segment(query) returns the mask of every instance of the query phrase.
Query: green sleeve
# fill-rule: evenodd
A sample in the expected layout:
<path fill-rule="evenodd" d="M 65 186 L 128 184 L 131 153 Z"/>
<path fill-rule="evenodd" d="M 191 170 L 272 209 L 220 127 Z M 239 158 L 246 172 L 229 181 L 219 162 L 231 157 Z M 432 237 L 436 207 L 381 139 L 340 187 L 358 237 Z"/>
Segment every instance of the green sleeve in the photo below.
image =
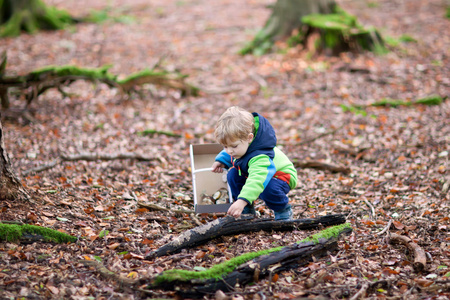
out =
<path fill-rule="evenodd" d="M 249 174 L 245 184 L 242 189 L 240 195 L 239 193 L 238 199 L 243 199 L 252 204 L 259 196 L 264 190 L 269 182 L 275 174 L 276 170 L 274 163 L 267 155 L 262 154 L 254 157 L 249 161 L 249 165 L 248 172 Z"/>

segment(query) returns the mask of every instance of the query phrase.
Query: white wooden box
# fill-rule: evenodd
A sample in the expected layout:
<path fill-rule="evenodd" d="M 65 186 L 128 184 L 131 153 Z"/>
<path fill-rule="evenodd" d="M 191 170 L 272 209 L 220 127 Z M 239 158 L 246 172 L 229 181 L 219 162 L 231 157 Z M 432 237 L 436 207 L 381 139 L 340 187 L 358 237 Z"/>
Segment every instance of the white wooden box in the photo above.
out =
<path fill-rule="evenodd" d="M 202 213 L 226 212 L 230 206 L 232 201 L 231 192 L 226 180 L 226 170 L 222 173 L 213 173 L 211 167 L 214 162 L 217 155 L 224 148 L 219 144 L 198 144 L 194 145 L 190 145 L 191 171 L 192 169 L 194 203 L 195 213 Z M 220 204 L 216 204 L 214 203 L 216 199 L 212 197 L 217 194 L 220 190 L 227 200 L 226 203 Z M 221 201 L 225 201 L 223 195 Z M 208 204 L 207 201 L 213 202 Z"/>

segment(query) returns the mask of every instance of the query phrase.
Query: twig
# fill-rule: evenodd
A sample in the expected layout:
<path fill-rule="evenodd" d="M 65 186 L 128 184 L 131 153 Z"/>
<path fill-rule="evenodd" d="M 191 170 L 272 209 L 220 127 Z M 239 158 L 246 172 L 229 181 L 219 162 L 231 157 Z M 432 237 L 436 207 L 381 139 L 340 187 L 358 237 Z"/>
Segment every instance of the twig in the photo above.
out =
<path fill-rule="evenodd" d="M 196 225 L 201 226 L 204 224 L 202 223 L 201 223 L 197 217 L 192 213 L 190 215 L 191 220 L 193 220 Z"/>
<path fill-rule="evenodd" d="M 22 172 L 22 173 L 24 176 L 29 174 L 32 173 L 36 173 L 50 169 L 61 163 L 61 159 L 59 158 L 58 158 L 47 164 L 42 165 Z"/>
<path fill-rule="evenodd" d="M 365 297 L 368 287 L 369 289 L 369 285 L 368 283 L 364 283 L 361 288 L 354 296 L 349 299 L 352 300 L 356 300 L 360 298 L 361 297 Z"/>
<path fill-rule="evenodd" d="M 377 235 L 381 235 L 388 231 L 393 221 L 394 220 L 390 219 L 386 227 L 381 231 L 377 233 L 375 234 Z"/>
<path fill-rule="evenodd" d="M 169 211 L 177 213 L 195 214 L 194 213 L 196 212 L 189 210 L 183 210 L 171 209 L 160 206 L 156 204 L 151 203 L 147 203 L 139 202 L 137 204 L 139 207 L 146 208 L 150 210 L 163 211 Z M 201 225 L 203 225 L 202 223 Z"/>
<path fill-rule="evenodd" d="M 0 220 L 0 223 L 7 224 L 23 225 L 24 223 L 20 221 L 12 221 L 4 220 Z"/>
<path fill-rule="evenodd" d="M 375 216 L 375 210 L 371 203 L 366 199 L 364 198 L 363 200 L 368 207 L 370 208 L 372 216 L 372 218 L 375 218 L 376 214 Z"/>
<path fill-rule="evenodd" d="M 93 161 L 101 160 L 105 161 L 125 159 L 135 159 L 139 161 L 148 161 L 160 159 L 162 158 L 158 157 L 148 157 L 141 154 L 136 153 L 132 152 L 116 153 L 109 154 L 105 153 L 99 153 L 86 152 L 79 154 L 60 154 L 60 157 L 47 164 L 42 165 L 22 172 L 23 175 L 27 175 L 31 173 L 37 173 L 43 171 L 48 170 L 54 167 L 64 161 L 80 161 L 78 160 Z"/>
<path fill-rule="evenodd" d="M 156 157 L 147 157 L 141 154 L 136 153 L 132 152 L 116 153 L 109 154 L 96 152 L 96 153 L 89 152 L 85 152 L 80 154 L 71 154 L 73 155 L 65 154 L 61 154 L 61 158 L 66 161 L 76 161 L 81 160 L 92 161 L 101 160 L 105 161 L 121 159 L 135 159 L 141 161 L 145 161 L 156 160 Z"/>
<path fill-rule="evenodd" d="M 91 260 L 82 260 L 78 261 L 85 266 L 93 267 L 96 271 L 96 272 L 100 273 L 103 277 L 111 279 L 118 282 L 119 283 L 123 286 L 126 286 L 133 285 L 139 282 L 139 280 L 132 279 L 123 277 L 106 268 L 104 265 L 99 262 Z"/>

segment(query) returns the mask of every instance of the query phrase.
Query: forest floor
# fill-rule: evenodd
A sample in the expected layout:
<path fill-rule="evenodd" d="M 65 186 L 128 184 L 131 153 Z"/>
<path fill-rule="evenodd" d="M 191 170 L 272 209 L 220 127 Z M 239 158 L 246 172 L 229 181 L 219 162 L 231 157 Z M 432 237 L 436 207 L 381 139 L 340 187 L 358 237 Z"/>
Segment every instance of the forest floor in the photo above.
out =
<path fill-rule="evenodd" d="M 176 213 L 178 209 L 194 210 L 189 145 L 214 142 L 213 129 L 218 116 L 229 106 L 238 105 L 265 115 L 275 128 L 280 146 L 293 161 L 318 161 L 350 168 L 349 174 L 298 167 L 299 186 L 289 193 L 296 218 L 310 218 L 331 214 L 345 214 L 354 231 L 348 236 L 342 237 L 337 251 L 304 266 L 259 280 L 250 286 L 237 287 L 227 295 L 236 299 L 288 299 L 304 297 L 310 299 L 351 299 L 366 285 L 367 299 L 450 299 L 450 197 L 449 193 L 450 101 L 434 106 L 373 107 L 368 104 L 385 98 L 412 101 L 432 95 L 448 97 L 450 89 L 450 21 L 446 16 L 446 2 L 442 0 L 404 0 L 338 1 L 348 12 L 355 14 L 364 25 L 377 27 L 384 36 L 393 38 L 412 37 L 415 41 L 401 42 L 386 55 L 344 53 L 337 57 L 311 54 L 300 46 L 289 49 L 279 42 L 278 51 L 262 56 L 241 56 L 236 53 L 260 30 L 269 15 L 271 1 L 208 0 L 182 1 L 143 0 L 73 1 L 45 1 L 80 17 L 95 9 L 107 9 L 118 18 L 99 24 L 79 24 L 66 30 L 45 32 L 0 40 L 0 51 L 8 50 L 7 75 L 23 74 L 48 65 L 73 64 L 84 67 L 99 67 L 111 63 L 111 72 L 123 77 L 159 63 L 163 69 L 189 74 L 187 81 L 204 89 L 199 97 L 182 97 L 178 91 L 151 86 L 142 90 L 143 98 L 133 95 L 124 100 L 117 90 L 103 85 L 78 81 L 63 89 L 71 95 L 65 96 L 51 89 L 30 104 L 32 122 L 14 112 L 26 106 L 22 97 L 12 101 L 10 112 L 2 113 L 5 144 L 15 170 L 30 194 L 32 203 L 0 200 L 0 219 L 22 221 L 60 230 L 81 238 L 75 243 L 62 245 L 38 242 L 31 244 L 0 242 L 0 299 L 117 299 L 174 298 L 174 292 L 155 290 L 148 294 L 125 288 L 78 261 L 85 259 L 100 262 L 111 271 L 128 278 L 151 278 L 164 270 L 206 268 L 244 253 L 293 243 L 311 235 L 317 231 L 258 232 L 218 238 L 202 246 L 152 260 L 145 260 L 145 255 L 163 245 L 188 229 L 222 216 Z M 68 155 L 85 152 L 110 154 L 132 152 L 152 157 L 150 161 L 123 160 L 101 161 L 59 161 L 54 167 L 38 172 L 28 171 Z M 389 242 L 389 232 L 407 236 L 426 252 L 426 269 L 419 272 L 413 268 L 414 255 L 408 248 Z M 163 134 L 141 135 L 147 129 L 178 133 L 178 138 Z M 138 206 L 140 202 L 160 205 L 168 211 L 156 211 Z M 260 202 L 256 204 L 262 218 L 272 217 L 272 213 Z M 344 111 L 342 106 L 367 105 L 362 111 Z"/>

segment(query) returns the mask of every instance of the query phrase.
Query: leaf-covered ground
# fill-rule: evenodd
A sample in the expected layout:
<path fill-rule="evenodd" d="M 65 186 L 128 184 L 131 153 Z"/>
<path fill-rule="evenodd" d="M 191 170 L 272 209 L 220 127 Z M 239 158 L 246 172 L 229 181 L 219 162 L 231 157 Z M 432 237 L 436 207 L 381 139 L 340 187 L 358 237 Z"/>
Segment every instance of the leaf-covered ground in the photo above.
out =
<path fill-rule="evenodd" d="M 257 57 L 236 55 L 237 51 L 263 26 L 274 1 L 203 0 L 191 1 L 65 1 L 45 1 L 81 17 L 94 9 L 107 9 L 114 18 L 99 24 L 80 24 L 66 30 L 2 39 L 0 49 L 8 51 L 7 75 L 23 74 L 43 66 L 73 64 L 85 67 L 97 67 L 111 63 L 111 72 L 123 77 L 159 63 L 165 69 L 189 74 L 188 81 L 206 90 L 200 97 L 182 97 L 178 91 L 146 85 L 142 91 L 145 97 L 122 98 L 116 89 L 79 81 L 63 89 L 71 95 L 63 97 L 57 90 L 50 90 L 33 102 L 30 108 L 34 122 L 30 123 L 22 115 L 11 119 L 11 113 L 4 114 L 5 143 L 15 170 L 32 196 L 32 204 L 1 200 L 0 219 L 22 221 L 57 229 L 79 237 L 79 242 L 66 245 L 0 243 L 0 295 L 2 299 L 137 299 L 155 297 L 171 298 L 174 294 L 155 290 L 151 295 L 127 289 L 77 261 L 84 259 L 99 261 L 110 270 L 129 278 L 149 278 L 165 270 L 176 268 L 208 267 L 243 253 L 293 243 L 316 232 L 263 232 L 220 238 L 199 247 L 150 261 L 144 259 L 145 255 L 198 223 L 213 220 L 214 216 L 177 213 L 179 209 L 193 210 L 189 144 L 213 142 L 213 127 L 218 116 L 229 106 L 238 105 L 266 116 L 276 129 L 280 145 L 291 158 L 300 162 L 312 160 L 351 168 L 351 174 L 335 173 L 309 168 L 298 168 L 300 186 L 290 193 L 296 218 L 307 218 L 333 213 L 347 213 L 354 230 L 351 235 L 343 238 L 338 251 L 301 268 L 282 273 L 272 278 L 262 278 L 252 286 L 238 287 L 229 296 L 239 299 L 318 297 L 334 299 L 351 298 L 367 283 L 367 296 L 372 299 L 448 299 L 450 276 L 450 206 L 449 202 L 450 100 L 436 106 L 365 107 L 362 111 L 346 111 L 340 106 L 366 105 L 385 98 L 412 101 L 432 95 L 448 96 L 450 83 L 450 20 L 445 18 L 446 2 L 411 0 L 339 1 L 344 8 L 356 15 L 363 24 L 376 26 L 385 37 L 403 40 L 386 55 L 344 53 L 338 57 L 312 56 L 300 47 L 288 49 L 281 43 L 275 53 Z M 63 161 L 42 172 L 29 172 L 34 168 L 50 163 L 64 155 L 80 154 L 85 152 L 110 154 L 133 152 L 152 157 L 149 161 L 124 160 L 102 161 Z M 426 252 L 427 264 L 424 272 L 414 271 L 412 252 L 403 246 L 389 243 L 388 232 L 408 236 Z M 181 137 L 139 134 L 148 129 L 178 133 Z M 157 204 L 170 211 L 155 211 L 138 206 L 139 202 Z M 261 203 L 256 203 L 262 217 L 271 217 L 271 212 Z M 17 111 L 25 105 L 23 98 L 13 101 L 11 111 Z M 391 221 L 391 225 L 385 233 L 378 235 Z"/>

